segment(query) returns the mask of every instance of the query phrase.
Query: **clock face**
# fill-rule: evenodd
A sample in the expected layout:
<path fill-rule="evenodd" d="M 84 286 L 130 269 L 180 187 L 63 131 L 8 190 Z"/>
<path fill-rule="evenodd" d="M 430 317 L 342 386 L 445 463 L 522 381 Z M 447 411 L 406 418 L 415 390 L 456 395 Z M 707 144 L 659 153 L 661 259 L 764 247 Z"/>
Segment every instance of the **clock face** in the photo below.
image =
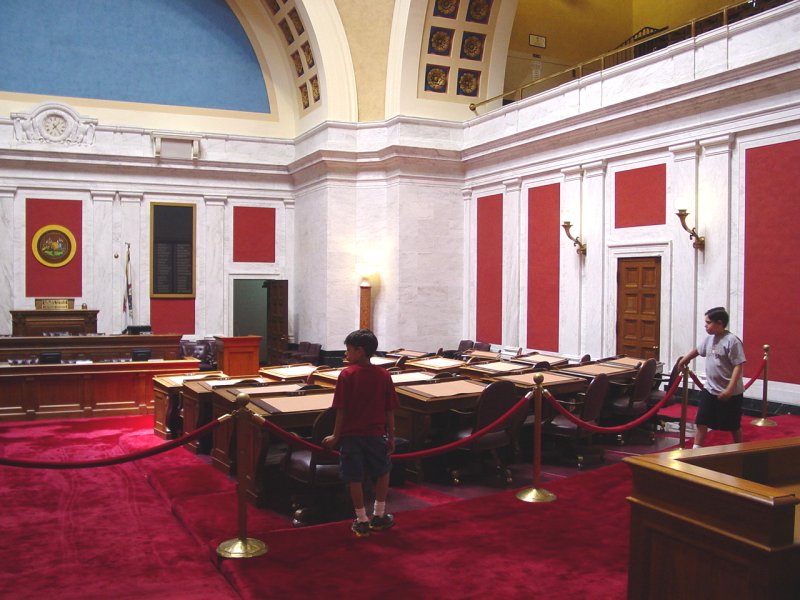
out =
<path fill-rule="evenodd" d="M 62 137 L 66 132 L 66 121 L 61 115 L 50 114 L 42 122 L 42 128 L 44 132 L 48 137 L 57 139 Z"/>

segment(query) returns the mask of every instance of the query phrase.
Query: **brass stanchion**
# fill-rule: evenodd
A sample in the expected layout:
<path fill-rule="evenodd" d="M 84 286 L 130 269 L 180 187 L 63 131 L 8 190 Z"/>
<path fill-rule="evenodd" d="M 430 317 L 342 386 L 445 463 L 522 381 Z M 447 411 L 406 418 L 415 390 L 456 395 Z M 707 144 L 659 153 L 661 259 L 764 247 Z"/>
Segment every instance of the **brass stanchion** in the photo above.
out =
<path fill-rule="evenodd" d="M 766 426 L 770 427 L 778 425 L 775 421 L 767 418 L 768 410 L 768 369 L 770 345 L 763 345 L 764 355 L 764 362 L 762 400 L 762 416 L 750 422 L 757 426 Z"/>
<path fill-rule="evenodd" d="M 689 379 L 689 374 L 690 370 L 688 365 L 684 365 L 683 372 L 683 388 L 680 423 L 679 430 L 680 443 L 679 444 L 681 449 L 686 449 L 686 425 L 688 409 Z"/>
<path fill-rule="evenodd" d="M 241 467 L 245 462 L 246 445 L 243 438 L 244 426 L 251 414 L 245 407 L 250 402 L 249 394 L 241 393 L 236 396 L 237 409 L 234 414 L 235 418 L 237 441 L 237 462 L 239 466 L 237 473 L 238 525 L 238 537 L 221 542 L 217 549 L 217 554 L 225 558 L 248 558 L 263 555 L 268 551 L 266 544 L 260 540 L 247 537 L 247 515 L 246 492 L 245 469 Z"/>
<path fill-rule="evenodd" d="M 556 499 L 556 495 L 549 491 L 539 487 L 541 472 L 541 424 L 542 402 L 543 375 L 539 373 L 534 376 L 535 387 L 534 391 L 528 393 L 528 399 L 533 392 L 534 398 L 534 412 L 535 416 L 534 429 L 533 458 L 533 487 L 520 490 L 516 495 L 517 498 L 525 502 L 550 502 Z"/>

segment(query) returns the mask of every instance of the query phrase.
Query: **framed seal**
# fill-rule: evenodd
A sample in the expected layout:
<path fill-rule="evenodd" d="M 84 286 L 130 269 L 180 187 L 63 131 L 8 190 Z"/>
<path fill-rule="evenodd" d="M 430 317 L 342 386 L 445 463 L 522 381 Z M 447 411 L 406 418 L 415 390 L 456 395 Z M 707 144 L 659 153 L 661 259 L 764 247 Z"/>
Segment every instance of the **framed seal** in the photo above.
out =
<path fill-rule="evenodd" d="M 48 267 L 62 267 L 69 263 L 75 256 L 77 249 L 75 237 L 70 230 L 63 226 L 51 224 L 41 228 L 32 236 L 32 250 L 35 257 L 40 263 Z"/>

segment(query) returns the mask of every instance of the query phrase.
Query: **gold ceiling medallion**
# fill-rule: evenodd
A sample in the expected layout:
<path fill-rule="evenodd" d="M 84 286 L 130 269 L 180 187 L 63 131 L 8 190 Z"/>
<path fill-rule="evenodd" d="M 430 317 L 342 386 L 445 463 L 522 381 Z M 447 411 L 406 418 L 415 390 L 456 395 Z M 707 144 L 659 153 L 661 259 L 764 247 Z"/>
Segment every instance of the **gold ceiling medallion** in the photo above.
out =
<path fill-rule="evenodd" d="M 447 69 L 440 67 L 429 67 L 429 68 L 426 74 L 426 86 L 429 90 L 437 92 L 442 92 L 446 90 L 447 84 Z"/>
<path fill-rule="evenodd" d="M 472 59 L 480 59 L 483 49 L 483 42 L 481 38 L 475 35 L 470 35 L 464 39 L 463 48 L 462 48 L 464 57 Z"/>
<path fill-rule="evenodd" d="M 456 13 L 458 9 L 459 1 L 457 0 L 437 0 L 434 12 L 434 14 L 438 16 L 442 16 L 454 18 Z"/>
<path fill-rule="evenodd" d="M 452 39 L 450 34 L 445 30 L 439 29 L 434 32 L 431 37 L 431 43 L 430 41 L 431 48 L 436 54 L 445 55 L 450 54 L 451 41 Z"/>
<path fill-rule="evenodd" d="M 469 21 L 484 23 L 488 22 L 489 13 L 491 9 L 491 2 L 487 0 L 471 0 L 468 10 L 467 19 Z"/>
<path fill-rule="evenodd" d="M 464 71 L 460 70 L 458 83 L 459 93 L 468 96 L 473 96 L 477 95 L 478 85 L 478 78 L 474 71 Z"/>

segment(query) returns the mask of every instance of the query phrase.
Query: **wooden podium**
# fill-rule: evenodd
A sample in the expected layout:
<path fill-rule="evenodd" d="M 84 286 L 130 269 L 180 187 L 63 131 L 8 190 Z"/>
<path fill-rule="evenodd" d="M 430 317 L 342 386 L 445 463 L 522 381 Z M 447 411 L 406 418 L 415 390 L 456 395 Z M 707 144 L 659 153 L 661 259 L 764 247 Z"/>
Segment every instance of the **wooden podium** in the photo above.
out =
<path fill-rule="evenodd" d="M 669 599 L 697 598 L 710 599 L 796 599 L 800 585 L 800 437 L 689 450 L 683 450 L 625 458 L 633 472 L 633 493 L 628 499 L 631 504 L 631 521 L 628 598 Z"/>
<path fill-rule="evenodd" d="M 98 310 L 41 310 L 11 310 L 12 322 L 12 336 L 39 336 L 51 332 L 68 333 L 73 335 L 97 333 L 97 318 Z"/>
<path fill-rule="evenodd" d="M 258 373 L 259 365 L 259 352 L 261 336 L 251 336 L 227 337 L 215 336 L 217 343 L 217 363 L 219 370 L 230 376 L 251 375 Z"/>

